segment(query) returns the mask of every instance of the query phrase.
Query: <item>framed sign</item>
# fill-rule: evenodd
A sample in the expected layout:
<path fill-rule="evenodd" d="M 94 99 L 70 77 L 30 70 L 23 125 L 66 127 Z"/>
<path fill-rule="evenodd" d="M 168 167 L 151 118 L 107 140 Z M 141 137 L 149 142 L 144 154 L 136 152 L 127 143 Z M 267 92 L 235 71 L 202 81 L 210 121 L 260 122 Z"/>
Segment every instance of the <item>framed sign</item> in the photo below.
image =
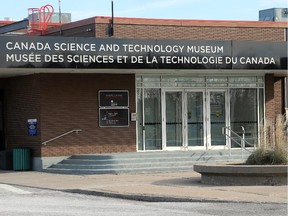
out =
<path fill-rule="evenodd" d="M 100 90 L 99 93 L 99 106 L 102 107 L 128 107 L 129 105 L 129 92 L 126 90 Z"/>
<path fill-rule="evenodd" d="M 127 108 L 99 108 L 99 126 L 102 127 L 128 127 L 129 125 L 129 109 Z"/>
<path fill-rule="evenodd" d="M 37 136 L 37 119 L 28 119 L 27 122 L 27 126 L 28 136 Z"/>

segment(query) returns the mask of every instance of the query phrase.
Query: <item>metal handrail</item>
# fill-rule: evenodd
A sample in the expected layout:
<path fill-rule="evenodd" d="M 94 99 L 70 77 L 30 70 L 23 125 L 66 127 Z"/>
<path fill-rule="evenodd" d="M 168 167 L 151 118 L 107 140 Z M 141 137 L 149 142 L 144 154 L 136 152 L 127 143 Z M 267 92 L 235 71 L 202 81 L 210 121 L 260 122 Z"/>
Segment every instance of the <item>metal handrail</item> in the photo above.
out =
<path fill-rule="evenodd" d="M 241 147 L 241 158 L 243 161 L 243 150 L 247 150 L 250 154 L 252 152 L 246 148 L 245 145 L 246 144 L 252 146 L 252 144 L 248 142 L 245 138 L 245 129 L 242 125 L 241 127 L 242 131 L 242 137 L 234 131 L 229 127 L 222 127 L 222 134 L 229 138 L 229 139 L 234 141 L 239 147 Z M 229 154 L 231 157 L 231 140 L 229 143 Z M 241 142 L 240 143 L 235 139 L 237 138 L 241 140 Z M 228 133 L 227 135 L 226 130 L 230 131 L 230 134 Z M 236 137 L 230 136 L 232 133 Z M 255 144 L 254 147 L 255 149 Z"/>
<path fill-rule="evenodd" d="M 70 134 L 74 132 L 77 134 L 83 130 L 81 129 L 74 129 L 70 131 L 69 131 L 55 137 L 48 140 L 44 142 L 41 143 L 44 145 L 48 145 L 46 144 L 52 141 L 56 140 L 62 137 Z"/>

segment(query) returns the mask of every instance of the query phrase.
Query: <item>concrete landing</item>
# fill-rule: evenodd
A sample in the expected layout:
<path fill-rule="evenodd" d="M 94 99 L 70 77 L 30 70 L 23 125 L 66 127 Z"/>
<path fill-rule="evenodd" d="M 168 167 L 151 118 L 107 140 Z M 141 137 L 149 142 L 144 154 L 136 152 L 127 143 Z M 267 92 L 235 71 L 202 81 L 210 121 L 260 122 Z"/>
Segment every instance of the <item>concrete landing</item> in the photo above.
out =
<path fill-rule="evenodd" d="M 196 202 L 238 202 L 261 203 L 287 203 L 287 186 L 213 186 L 200 184 L 201 178 L 199 173 L 193 172 L 158 173 L 150 174 L 140 174 L 100 175 L 67 175 L 37 172 L 14 172 L 0 171 L 0 184 L 17 185 L 32 187 L 42 188 L 95 195 L 146 201 L 158 201 L 167 202 L 171 201 Z"/>

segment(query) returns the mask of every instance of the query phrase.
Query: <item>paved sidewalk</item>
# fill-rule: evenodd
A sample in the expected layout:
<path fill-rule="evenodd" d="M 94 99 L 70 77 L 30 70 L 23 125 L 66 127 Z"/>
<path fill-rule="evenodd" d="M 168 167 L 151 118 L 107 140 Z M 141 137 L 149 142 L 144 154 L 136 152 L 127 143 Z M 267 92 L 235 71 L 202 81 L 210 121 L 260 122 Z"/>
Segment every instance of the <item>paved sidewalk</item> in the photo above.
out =
<path fill-rule="evenodd" d="M 287 203 L 287 186 L 214 186 L 204 185 L 200 183 L 200 174 L 193 172 L 165 173 L 151 174 L 132 174 L 110 175 L 64 175 L 30 171 L 26 172 L 0 171 L 0 184 L 7 184 L 66 191 L 80 193 L 138 200 L 149 201 L 187 201 L 237 202 L 266 203 Z"/>

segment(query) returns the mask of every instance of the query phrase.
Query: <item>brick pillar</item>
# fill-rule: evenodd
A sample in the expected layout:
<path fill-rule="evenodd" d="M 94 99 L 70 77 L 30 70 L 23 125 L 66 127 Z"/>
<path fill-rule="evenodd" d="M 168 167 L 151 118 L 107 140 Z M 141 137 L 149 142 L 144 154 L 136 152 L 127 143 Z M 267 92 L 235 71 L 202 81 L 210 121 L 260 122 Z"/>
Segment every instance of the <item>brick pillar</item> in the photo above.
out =
<path fill-rule="evenodd" d="M 265 77 L 265 100 L 266 120 L 270 120 L 274 121 L 277 115 L 279 114 L 283 114 L 284 112 L 284 93 L 283 88 L 284 90 L 284 85 L 283 78 L 279 77 L 274 77 L 274 75 L 272 74 L 267 74 Z"/>
<path fill-rule="evenodd" d="M 275 113 L 274 96 L 274 75 L 272 74 L 269 74 L 265 75 L 265 119 L 268 120 L 273 120 L 275 117 Z"/>
<path fill-rule="evenodd" d="M 284 85 L 284 79 L 281 77 L 275 77 L 274 80 L 274 100 L 275 112 L 275 116 L 277 116 L 279 114 L 283 114 L 284 112 L 284 87 L 283 89 Z"/>

